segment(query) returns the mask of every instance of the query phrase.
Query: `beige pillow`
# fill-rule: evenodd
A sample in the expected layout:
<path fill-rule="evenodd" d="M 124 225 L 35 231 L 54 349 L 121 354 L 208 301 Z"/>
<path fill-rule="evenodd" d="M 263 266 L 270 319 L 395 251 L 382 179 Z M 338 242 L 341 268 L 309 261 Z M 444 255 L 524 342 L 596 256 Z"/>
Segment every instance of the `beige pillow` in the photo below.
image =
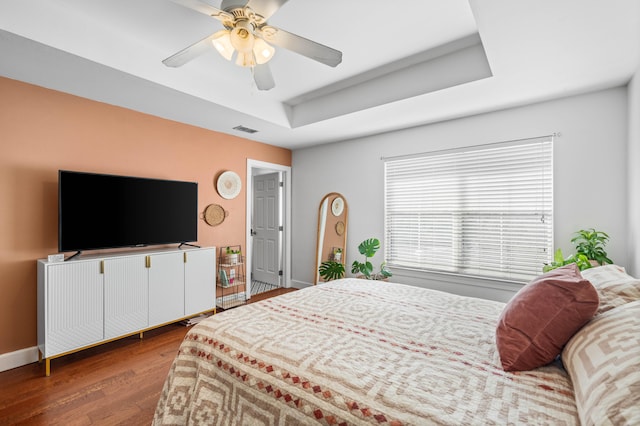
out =
<path fill-rule="evenodd" d="M 573 382 L 579 417 L 583 425 L 640 425 L 640 300 L 619 307 L 596 317 L 573 336 L 562 351 L 562 360 Z"/>
<path fill-rule="evenodd" d="M 635 278 L 627 274 L 622 266 L 615 265 L 606 265 L 598 267 L 587 269 L 581 272 L 583 277 L 591 282 L 599 293 L 600 304 L 597 313 L 601 314 L 614 308 L 640 299 L 640 279 Z"/>

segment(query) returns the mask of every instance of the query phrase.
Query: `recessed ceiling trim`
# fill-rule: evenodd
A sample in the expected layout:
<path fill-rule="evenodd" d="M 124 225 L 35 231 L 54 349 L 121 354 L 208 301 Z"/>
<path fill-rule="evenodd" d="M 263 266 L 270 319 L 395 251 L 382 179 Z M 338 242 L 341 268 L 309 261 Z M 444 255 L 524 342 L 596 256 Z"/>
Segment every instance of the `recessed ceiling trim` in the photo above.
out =
<path fill-rule="evenodd" d="M 386 76 L 416 65 L 431 61 L 437 58 L 472 46 L 481 45 L 481 40 L 477 32 L 469 35 L 405 58 L 399 61 L 395 61 L 359 74 L 351 77 L 306 93 L 284 101 L 285 104 L 294 107 L 317 98 L 323 97 L 350 87 Z"/>
<path fill-rule="evenodd" d="M 404 60 L 387 67 L 383 67 L 323 89 L 324 93 L 319 91 L 292 100 L 289 120 L 293 128 L 387 104 L 490 77 L 492 73 L 482 44 L 477 34 L 447 44 Z"/>

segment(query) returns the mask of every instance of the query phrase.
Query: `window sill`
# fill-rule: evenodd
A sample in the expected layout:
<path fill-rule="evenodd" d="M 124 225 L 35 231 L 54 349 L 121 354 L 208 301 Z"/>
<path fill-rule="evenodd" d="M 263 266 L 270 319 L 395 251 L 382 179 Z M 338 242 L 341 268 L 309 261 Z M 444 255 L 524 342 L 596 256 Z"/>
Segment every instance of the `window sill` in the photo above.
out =
<path fill-rule="evenodd" d="M 393 274 L 392 281 L 461 295 L 463 296 L 474 297 L 503 302 L 509 301 L 526 283 L 506 280 L 469 276 L 444 272 L 415 270 L 396 267 L 389 267 Z"/>

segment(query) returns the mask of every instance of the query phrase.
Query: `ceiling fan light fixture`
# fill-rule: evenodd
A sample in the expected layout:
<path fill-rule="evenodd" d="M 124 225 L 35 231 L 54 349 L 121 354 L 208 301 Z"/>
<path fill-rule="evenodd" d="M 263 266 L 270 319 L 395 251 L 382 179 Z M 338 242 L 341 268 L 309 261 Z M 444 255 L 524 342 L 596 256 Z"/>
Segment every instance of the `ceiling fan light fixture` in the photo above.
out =
<path fill-rule="evenodd" d="M 273 56 L 275 52 L 275 48 L 270 45 L 260 38 L 256 38 L 254 44 L 253 51 L 255 58 L 256 64 L 263 64 L 269 61 Z"/>
<path fill-rule="evenodd" d="M 246 21 L 239 21 L 234 28 L 230 31 L 230 40 L 231 44 L 238 52 L 247 53 L 251 52 L 253 49 L 255 41 L 255 37 L 252 33 L 253 29 L 250 23 Z"/>
<path fill-rule="evenodd" d="M 231 62 L 234 51 L 231 41 L 230 34 L 230 30 L 221 30 L 214 34 L 212 41 L 212 43 L 217 51 L 226 59 Z"/>
<path fill-rule="evenodd" d="M 252 51 L 248 52 L 238 52 L 238 54 L 236 60 L 236 64 L 243 67 L 253 67 L 257 64 L 256 63 L 253 52 Z"/>
<path fill-rule="evenodd" d="M 212 43 L 216 50 L 226 59 L 231 61 L 237 50 L 236 64 L 243 67 L 252 67 L 258 64 L 263 64 L 269 61 L 273 56 L 276 49 L 263 40 L 254 36 L 248 28 L 247 25 L 242 25 L 230 30 L 222 30 L 215 33 L 212 38 Z"/>

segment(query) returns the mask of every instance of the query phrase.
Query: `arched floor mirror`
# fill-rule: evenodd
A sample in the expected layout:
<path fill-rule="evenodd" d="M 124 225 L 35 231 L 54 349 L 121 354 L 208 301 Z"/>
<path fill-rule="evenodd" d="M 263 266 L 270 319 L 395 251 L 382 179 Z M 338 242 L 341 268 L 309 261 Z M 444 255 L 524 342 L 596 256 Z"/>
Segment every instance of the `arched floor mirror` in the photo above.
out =
<path fill-rule="evenodd" d="M 343 195 L 337 192 L 333 192 L 326 195 L 320 203 L 318 217 L 317 243 L 315 269 L 315 284 L 322 282 L 319 272 L 319 268 L 322 262 L 332 260 L 345 264 L 347 230 L 348 218 L 348 208 L 347 203 Z"/>

